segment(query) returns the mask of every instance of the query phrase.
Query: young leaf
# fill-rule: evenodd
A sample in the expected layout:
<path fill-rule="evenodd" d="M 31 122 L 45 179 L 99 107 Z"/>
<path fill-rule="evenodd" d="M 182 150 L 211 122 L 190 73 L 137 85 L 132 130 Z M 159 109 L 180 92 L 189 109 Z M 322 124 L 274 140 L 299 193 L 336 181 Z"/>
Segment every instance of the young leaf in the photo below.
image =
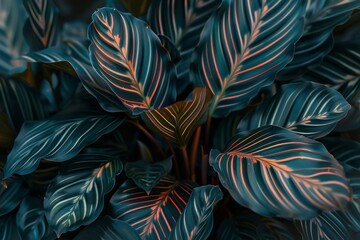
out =
<path fill-rule="evenodd" d="M 213 186 L 209 185 L 195 188 L 191 194 L 190 198 L 184 210 L 171 233 L 170 239 L 180 240 L 184 239 L 193 240 L 198 240 L 207 239 L 210 234 L 213 227 L 213 210 L 217 202 L 223 198 L 223 194 L 218 186 Z"/>
<path fill-rule="evenodd" d="M 335 127 L 338 121 L 345 117 L 351 106 L 346 101 L 341 94 L 334 90 L 320 84 L 299 82 L 285 85 L 269 100 L 264 102 L 254 110 L 243 117 L 239 123 L 237 128 L 238 132 L 252 130 L 262 126 L 273 125 L 283 127 L 310 138 L 319 138 L 324 136 L 331 132 Z"/>
<path fill-rule="evenodd" d="M 147 27 L 145 22 L 135 18 L 131 14 L 120 12 L 114 9 L 107 8 L 103 8 L 92 15 L 93 21 L 89 27 L 88 36 L 92 43 L 90 47 L 90 60 L 95 70 L 102 78 L 95 79 L 102 85 L 105 85 L 128 109 L 132 114 L 136 115 L 150 109 L 163 107 L 172 103 L 175 99 L 175 89 L 173 86 L 175 75 L 174 67 L 167 52 L 162 46 L 158 37 Z"/>
<path fill-rule="evenodd" d="M 45 196 L 44 202 L 44 206 L 46 213 L 46 217 L 51 227 L 59 236 L 63 233 L 77 229 L 82 225 L 88 225 L 96 219 L 102 211 L 104 204 L 104 195 L 110 191 L 114 187 L 116 175 L 121 174 L 123 167 L 122 162 L 114 156 L 113 152 L 106 149 L 100 149 L 81 154 L 74 158 L 70 163 L 66 165 L 50 185 Z"/>
<path fill-rule="evenodd" d="M 324 146 L 320 143 L 276 126 L 266 126 L 249 132 L 236 135 L 228 144 L 226 149 L 221 153 L 217 150 L 210 150 L 210 164 L 218 174 L 221 182 L 235 200 L 240 204 L 264 216 L 274 216 L 298 219 L 305 219 L 314 217 L 321 211 L 333 209 L 344 208 L 350 198 L 349 184 L 342 167 L 326 150 Z"/>
<path fill-rule="evenodd" d="M 194 187 L 196 187 L 196 184 L 189 182 L 180 182 L 166 178 L 160 180 L 158 185 L 154 187 L 148 196 L 142 189 L 137 187 L 129 180 L 124 183 L 113 196 L 110 201 L 110 215 L 113 217 L 126 222 L 132 226 L 140 235 L 141 239 L 167 239 L 184 209 Z"/>
<path fill-rule="evenodd" d="M 132 179 L 137 186 L 141 188 L 149 195 L 154 186 L 157 185 L 161 178 L 165 176 L 171 171 L 172 165 L 172 156 L 162 161 L 154 162 L 154 163 L 142 160 L 134 162 L 127 162 L 125 168 L 125 172 L 128 178 Z"/>
<path fill-rule="evenodd" d="M 26 184 L 19 176 L 15 176 L 0 183 L 0 216 L 2 216 L 10 212 L 16 208 L 27 194 L 29 191 L 29 189 Z M 0 170 L 0 177 L 1 175 L 1 168 Z"/>
<path fill-rule="evenodd" d="M 304 9 L 301 2 L 296 0 L 283 1 L 271 0 L 256 1 L 238 0 L 224 0 L 218 10 L 205 25 L 198 47 L 195 53 L 192 71 L 197 84 L 208 86 L 215 96 L 210 109 L 210 115 L 216 117 L 224 117 L 234 111 L 242 109 L 248 105 L 255 97 L 263 87 L 271 85 L 276 73 L 284 67 L 292 59 L 293 45 L 301 35 L 303 24 L 302 17 Z"/>
<path fill-rule="evenodd" d="M 15 240 L 22 240 L 18 229 L 16 225 L 16 215 L 13 213 L 11 213 L 0 217 L 0 240 L 10 240 L 8 239 Z"/>
<path fill-rule="evenodd" d="M 208 89 L 203 87 L 194 88 L 191 101 L 181 101 L 162 109 L 156 109 L 146 112 L 141 116 L 146 125 L 152 130 L 160 134 L 170 140 L 177 143 L 180 148 L 186 146 L 196 128 L 206 120 L 208 107 L 212 96 Z"/>
<path fill-rule="evenodd" d="M 127 223 L 110 217 L 106 215 L 105 217 L 93 223 L 88 226 L 77 235 L 74 240 L 94 239 L 113 240 L 140 240 L 140 238 L 136 231 Z"/>
<path fill-rule="evenodd" d="M 295 45 L 295 51 L 293 60 L 279 73 L 278 78 L 280 80 L 293 80 L 295 79 L 304 73 L 304 69 L 313 67 L 321 62 L 324 56 L 325 56 L 331 51 L 333 44 L 333 39 L 332 32 L 335 27 L 346 22 L 351 15 L 353 10 L 360 7 L 360 2 L 357 0 L 311 0 L 307 0 L 305 23 L 303 36 L 301 38 Z"/>
<path fill-rule="evenodd" d="M 192 54 L 199 41 L 202 30 L 205 24 L 210 17 L 216 10 L 222 2 L 221 0 L 200 1 L 196 0 L 158 0 L 151 3 L 147 16 L 148 21 L 153 30 L 158 34 L 167 36 L 175 45 L 179 51 L 182 59 L 180 63 L 176 65 L 177 71 L 177 75 L 179 79 L 177 82 L 177 91 L 182 92 L 190 82 L 189 74 L 188 70 L 192 61 Z"/>

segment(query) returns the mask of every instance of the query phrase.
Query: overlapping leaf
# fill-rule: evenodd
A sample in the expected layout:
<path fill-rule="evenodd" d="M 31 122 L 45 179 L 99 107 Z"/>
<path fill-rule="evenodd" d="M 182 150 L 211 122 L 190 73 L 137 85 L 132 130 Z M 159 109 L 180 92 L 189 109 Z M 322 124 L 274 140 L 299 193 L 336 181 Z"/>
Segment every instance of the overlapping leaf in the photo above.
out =
<path fill-rule="evenodd" d="M 2 129 L 0 133 L 0 149 L 10 149 L 12 146 L 16 135 L 14 131 L 10 125 L 6 116 L 6 115 L 0 112 L 0 126 L 2 126 Z"/>
<path fill-rule="evenodd" d="M 342 167 L 325 148 L 321 143 L 296 134 L 291 131 L 275 126 L 267 126 L 249 132 L 236 135 L 228 144 L 226 149 L 221 153 L 217 150 L 212 150 L 210 154 L 210 164 L 218 174 L 222 184 L 228 189 L 232 197 L 240 204 L 264 216 L 274 216 L 299 219 L 311 218 L 317 215 L 320 211 L 333 209 L 344 208 L 350 198 L 349 184 Z"/>
<path fill-rule="evenodd" d="M 162 161 L 156 162 L 151 162 L 142 160 L 134 162 L 128 162 L 125 167 L 125 172 L 128 178 L 132 179 L 136 185 L 144 190 L 148 195 L 156 184 L 157 185 L 161 178 L 165 177 L 171 170 L 172 166 L 172 156 Z"/>
<path fill-rule="evenodd" d="M 171 233 L 170 239 L 183 240 L 181 239 L 196 240 L 208 239 L 209 236 L 213 227 L 214 220 L 213 219 L 213 210 L 218 201 L 222 199 L 223 195 L 219 187 L 209 185 L 195 188 L 191 194 L 190 198 L 184 210 L 176 224 L 176 226 Z"/>
<path fill-rule="evenodd" d="M 23 0 L 24 5 L 29 17 L 25 24 L 24 31 L 24 36 L 32 51 L 36 51 L 44 49 L 48 47 L 54 46 L 58 44 L 59 38 L 59 29 L 58 21 L 57 10 L 52 0 Z"/>
<path fill-rule="evenodd" d="M 243 117 L 237 127 L 238 131 L 243 131 L 252 130 L 262 126 L 274 125 L 286 128 L 310 138 L 318 138 L 326 135 L 334 129 L 338 121 L 345 117 L 350 108 L 350 106 L 340 93 L 334 90 L 320 84 L 299 82 L 285 85 L 270 99 L 264 102 L 254 110 Z"/>
<path fill-rule="evenodd" d="M 21 0 L 0 0 L 0 9 L 1 13 L 0 24 L 0 73 L 7 75 L 24 70 L 25 64 L 21 59 L 19 59 L 22 54 L 24 54 L 27 49 L 23 36 L 22 28 L 25 21 L 26 13 L 23 8 Z"/>
<path fill-rule="evenodd" d="M 135 16 L 140 17 L 146 14 L 146 13 L 151 2 L 151 0 L 107 0 L 106 2 L 106 6 L 109 7 L 113 7 L 120 11 L 125 12 L 130 12 Z"/>
<path fill-rule="evenodd" d="M 160 180 L 158 185 L 154 187 L 148 196 L 142 189 L 137 187 L 129 180 L 124 183 L 113 196 L 110 201 L 111 210 L 110 211 L 111 216 L 126 222 L 132 226 L 140 235 L 141 239 L 167 239 L 184 209 L 193 189 L 197 185 L 189 182 L 180 182 L 166 178 Z"/>
<path fill-rule="evenodd" d="M 0 240 L 10 240 L 8 239 L 15 240 L 22 240 L 20 234 L 16 225 L 16 215 L 12 213 L 11 213 L 4 216 L 0 217 Z"/>
<path fill-rule="evenodd" d="M 191 101 L 181 101 L 163 109 L 157 109 L 147 112 L 142 115 L 142 118 L 148 127 L 152 130 L 162 135 L 166 138 L 178 144 L 178 146 L 183 147 L 187 144 L 196 128 L 206 120 L 209 103 L 211 99 L 211 93 L 205 88 L 198 87 L 194 89 Z"/>
<path fill-rule="evenodd" d="M 116 156 L 113 151 L 106 149 L 100 149 L 79 155 L 63 168 L 59 175 L 54 180 L 50 185 L 45 196 L 44 205 L 46 213 L 46 217 L 52 229 L 54 229 L 58 235 L 78 228 L 82 225 L 88 225 L 96 219 L 102 211 L 104 204 L 104 195 L 112 189 L 115 183 L 115 179 L 116 175 L 120 174 L 123 168 L 122 162 Z"/>
<path fill-rule="evenodd" d="M 0 216 L 2 216 L 10 212 L 16 208 L 27 194 L 29 191 L 29 189 L 26 184 L 20 177 L 16 176 L 15 176 L 0 183 Z M 0 170 L 0 177 L 1 175 L 1 168 Z"/>
<path fill-rule="evenodd" d="M 177 83 L 177 89 L 180 93 L 190 83 L 189 74 L 189 68 L 192 61 L 192 54 L 199 41 L 202 30 L 205 24 L 210 17 L 216 10 L 222 2 L 221 0 L 200 1 L 196 0 L 159 0 L 157 1 L 153 1 L 148 12 L 147 17 L 149 23 L 153 30 L 158 34 L 168 36 L 171 41 L 173 42 L 180 52 L 182 60 L 177 66 L 177 74 L 179 79 Z"/>
<path fill-rule="evenodd" d="M 215 95 L 210 112 L 213 117 L 226 117 L 230 112 L 245 108 L 251 100 L 253 100 L 262 88 L 271 85 L 276 73 L 289 63 L 292 57 L 293 45 L 300 37 L 303 25 L 302 17 L 304 9 L 301 2 L 296 0 L 285 1 L 269 0 L 258 1 L 236 0 L 225 0 L 218 10 L 216 14 L 212 16 L 205 26 L 196 52 L 192 72 L 198 85 L 208 86 Z"/>
<path fill-rule="evenodd" d="M 175 99 L 175 89 L 173 86 L 175 75 L 174 67 L 167 52 L 162 46 L 158 37 L 147 27 L 145 22 L 135 18 L 131 14 L 120 12 L 114 9 L 107 8 L 103 8 L 92 15 L 93 21 L 89 27 L 88 36 L 92 43 L 90 47 L 90 59 L 95 71 L 102 77 L 96 80 L 108 89 L 135 115 L 154 108 L 164 107 L 172 103 Z"/>
<path fill-rule="evenodd" d="M 357 0 L 307 0 L 305 23 L 303 37 L 296 43 L 295 48 L 294 58 L 278 76 L 279 80 L 292 80 L 304 73 L 305 69 L 313 66 L 321 62 L 324 56 L 325 56 L 331 51 L 333 44 L 332 30 L 337 26 L 345 22 L 351 15 L 353 10 L 360 7 L 360 2 Z"/>
<path fill-rule="evenodd" d="M 140 238 L 136 231 L 127 223 L 116 219 L 112 219 L 110 216 L 105 216 L 105 217 L 95 222 L 88 226 L 77 235 L 73 240 L 95 239 L 112 240 L 140 240 Z"/>

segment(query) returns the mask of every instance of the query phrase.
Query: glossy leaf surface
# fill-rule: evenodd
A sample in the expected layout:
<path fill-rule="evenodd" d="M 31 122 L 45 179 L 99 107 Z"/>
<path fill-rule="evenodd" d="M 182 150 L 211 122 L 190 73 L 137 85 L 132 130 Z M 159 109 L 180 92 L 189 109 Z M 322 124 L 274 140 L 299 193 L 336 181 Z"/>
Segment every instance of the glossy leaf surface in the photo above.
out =
<path fill-rule="evenodd" d="M 312 83 L 304 83 L 301 82 L 283 85 L 279 91 L 270 99 L 265 101 L 254 110 L 243 117 L 239 123 L 237 128 L 238 132 L 252 130 L 262 126 L 273 125 L 283 127 L 310 138 L 317 138 L 325 136 L 334 129 L 338 121 L 345 117 L 350 108 L 350 106 L 340 93 L 323 85 Z"/>
<path fill-rule="evenodd" d="M 20 177 L 16 176 L 12 178 L 7 180 L 6 180 L 0 184 L 0 216 L 2 216 L 10 212 L 16 208 L 27 194 L 29 191 L 29 189 L 26 184 Z"/>
<path fill-rule="evenodd" d="M 255 97 L 263 87 L 271 85 L 276 73 L 289 63 L 292 57 L 293 45 L 300 37 L 303 25 L 302 16 L 304 8 L 301 1 L 292 0 L 288 1 L 266 0 L 262 1 L 232 0 L 225 0 L 217 11 L 206 24 L 194 57 L 194 63 L 192 72 L 198 85 L 208 86 L 214 94 L 210 115 L 216 117 L 225 117 L 231 112 L 242 109 L 248 105 Z"/>
<path fill-rule="evenodd" d="M 186 182 L 180 182 L 166 178 L 160 180 L 158 185 L 154 187 L 149 195 L 135 185 L 129 180 L 124 183 L 113 196 L 110 201 L 110 215 L 113 217 L 126 222 L 132 226 L 140 235 L 141 239 L 167 239 L 184 209 L 193 189 L 196 185 L 194 183 Z"/>
<path fill-rule="evenodd" d="M 59 174 L 50 185 L 45 196 L 44 205 L 47 219 L 50 225 L 56 232 L 58 236 L 63 233 L 77 229 L 82 225 L 88 225 L 96 219 L 102 211 L 104 204 L 104 195 L 112 189 L 115 183 L 115 179 L 116 175 L 120 174 L 123 168 L 122 162 L 118 158 L 114 157 L 114 152 L 105 149 L 103 150 L 102 149 L 81 154 L 74 158 L 69 164 L 65 165 Z"/>
<path fill-rule="evenodd" d="M 132 113 L 136 115 L 150 109 L 164 107 L 172 103 L 175 99 L 175 89 L 173 86 L 175 75 L 174 67 L 166 50 L 163 48 L 159 39 L 146 25 L 146 23 L 134 17 L 128 13 L 120 12 L 114 9 L 107 8 L 103 8 L 92 15 L 93 21 L 89 27 L 88 36 L 92 43 L 90 47 L 90 59 L 95 71 L 102 77 L 96 80 L 103 82 L 99 85 L 105 85 L 128 109 Z"/>
<path fill-rule="evenodd" d="M 321 211 L 345 207 L 350 198 L 349 184 L 342 167 L 327 151 L 325 147 L 320 143 L 276 126 L 267 126 L 245 133 L 238 134 L 227 144 L 227 148 L 222 153 L 217 150 L 210 151 L 210 164 L 218 174 L 221 182 L 235 200 L 240 204 L 263 216 L 275 216 L 288 218 L 303 219 L 314 217 Z"/>
<path fill-rule="evenodd" d="M 178 102 L 168 107 L 161 109 L 157 109 L 147 112 L 142 115 L 142 118 L 148 127 L 152 130 L 160 134 L 166 138 L 178 144 L 178 146 L 183 147 L 187 144 L 196 128 L 204 122 L 207 118 L 208 108 L 211 98 L 211 93 L 205 88 L 198 87 L 194 89 L 191 100 Z"/>
<path fill-rule="evenodd" d="M 165 177 L 171 170 L 172 166 L 172 156 L 162 161 L 155 162 L 151 162 L 142 160 L 134 162 L 128 162 L 125 167 L 125 172 L 128 178 L 132 179 L 136 185 L 142 189 L 149 194 L 155 185 L 157 185 L 161 178 Z"/>
<path fill-rule="evenodd" d="M 214 222 L 213 215 L 213 210 L 218 201 L 222 200 L 223 194 L 218 186 L 213 186 L 209 185 L 195 188 L 191 194 L 190 198 L 186 206 L 184 211 L 177 222 L 175 229 L 171 233 L 170 239 L 182 240 L 183 239 L 193 240 L 197 239 L 198 240 L 207 239 L 210 234 L 213 227 Z"/>
<path fill-rule="evenodd" d="M 8 239 L 15 240 L 22 240 L 20 234 L 16 225 L 16 215 L 13 213 L 11 213 L 4 216 L 0 217 L 0 240 L 10 240 Z"/>

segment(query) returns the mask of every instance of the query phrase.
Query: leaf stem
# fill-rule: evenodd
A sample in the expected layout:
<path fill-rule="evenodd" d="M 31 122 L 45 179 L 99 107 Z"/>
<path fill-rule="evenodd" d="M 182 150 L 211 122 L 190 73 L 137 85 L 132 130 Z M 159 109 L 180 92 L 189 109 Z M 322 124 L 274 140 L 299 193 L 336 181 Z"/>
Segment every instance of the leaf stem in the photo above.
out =
<path fill-rule="evenodd" d="M 175 171 L 175 175 L 178 180 L 180 177 L 180 171 L 178 159 L 174 150 L 174 149 L 171 144 L 167 139 L 166 141 L 167 143 L 171 153 L 173 156 L 173 164 Z"/>
<path fill-rule="evenodd" d="M 209 150 L 209 143 L 211 130 L 211 126 L 212 118 L 210 118 L 212 117 L 208 118 L 206 125 L 205 138 L 204 149 L 207 153 Z"/>
<path fill-rule="evenodd" d="M 186 148 L 187 147 L 182 147 L 180 148 L 179 148 L 184 162 L 186 174 L 185 173 L 187 179 L 188 177 L 189 179 L 190 171 L 189 159 L 188 154 Z"/>
<path fill-rule="evenodd" d="M 201 126 L 199 126 L 196 130 L 193 140 L 191 149 L 190 154 L 191 175 L 191 178 L 195 183 L 196 179 L 196 168 L 197 152 L 200 140 L 201 132 Z"/>

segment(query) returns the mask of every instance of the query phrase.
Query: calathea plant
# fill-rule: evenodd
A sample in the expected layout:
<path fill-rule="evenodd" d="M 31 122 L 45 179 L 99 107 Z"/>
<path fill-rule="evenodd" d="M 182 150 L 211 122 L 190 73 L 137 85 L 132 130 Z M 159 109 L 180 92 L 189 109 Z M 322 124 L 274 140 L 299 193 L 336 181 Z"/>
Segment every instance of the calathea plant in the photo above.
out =
<path fill-rule="evenodd" d="M 360 53 L 359 14 L 354 10 L 360 7 L 360 0 L 196 0 L 108 1 L 93 13 L 90 20 L 69 21 L 59 9 L 63 9 L 61 1 L 41 0 L 0 0 L 0 239 L 77 239 L 335 239 L 358 239 L 360 235 Z"/>

